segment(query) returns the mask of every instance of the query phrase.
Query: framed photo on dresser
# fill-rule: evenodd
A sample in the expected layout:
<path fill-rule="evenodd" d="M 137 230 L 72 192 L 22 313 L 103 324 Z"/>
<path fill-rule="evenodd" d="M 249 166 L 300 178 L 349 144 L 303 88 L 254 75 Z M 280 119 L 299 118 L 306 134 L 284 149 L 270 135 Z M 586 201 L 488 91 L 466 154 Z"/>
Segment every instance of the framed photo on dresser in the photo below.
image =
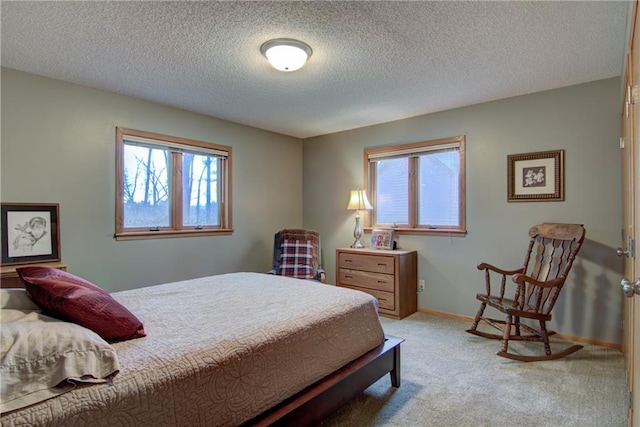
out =
<path fill-rule="evenodd" d="M 370 249 L 376 249 L 389 250 L 393 249 L 394 235 L 394 229 L 373 229 L 371 235 Z"/>

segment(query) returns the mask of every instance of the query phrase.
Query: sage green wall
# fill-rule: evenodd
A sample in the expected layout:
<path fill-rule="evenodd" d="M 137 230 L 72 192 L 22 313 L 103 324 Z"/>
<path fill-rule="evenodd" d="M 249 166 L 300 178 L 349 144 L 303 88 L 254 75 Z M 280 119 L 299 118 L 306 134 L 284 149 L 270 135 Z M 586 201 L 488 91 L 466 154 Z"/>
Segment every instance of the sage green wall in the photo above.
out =
<path fill-rule="evenodd" d="M 418 250 L 418 277 L 426 280 L 426 290 L 418 295 L 418 307 L 473 317 L 478 307 L 474 294 L 484 290 L 483 276 L 475 267 L 478 262 L 485 261 L 507 268 L 517 268 L 522 264 L 529 226 L 541 222 L 568 222 L 583 223 L 587 231 L 587 238 L 554 311 L 552 326 L 562 333 L 614 343 L 620 343 L 621 297 L 621 262 L 614 252 L 619 243 L 621 224 L 621 186 L 619 141 L 620 81 L 616 78 L 467 107 L 304 140 L 303 160 L 304 194 L 303 203 L 304 225 L 322 233 L 324 264 L 330 282 L 335 282 L 335 248 L 351 245 L 355 213 L 346 210 L 349 190 L 363 185 L 363 149 L 371 147 L 466 135 L 466 215 L 468 234 L 465 238 L 445 237 L 401 236 L 397 239 L 402 249 Z M 506 203 L 507 154 L 565 149 L 565 184 L 566 200 L 561 202 Z"/>
<path fill-rule="evenodd" d="M 620 98 L 620 79 L 611 79 L 473 106 L 309 139 L 304 141 L 149 102 L 1 68 L 1 86 L 0 197 L 3 202 L 60 202 L 62 254 L 71 271 L 114 291 L 208 275 L 237 271 L 264 271 L 270 264 L 273 233 L 282 228 L 303 225 L 322 233 L 324 265 L 331 283 L 335 276 L 335 248 L 352 243 L 353 213 L 346 210 L 348 191 L 363 184 L 363 148 L 433 139 L 464 134 L 467 139 L 467 236 L 463 238 L 399 236 L 400 247 L 419 251 L 419 277 L 426 279 L 426 289 L 418 298 L 420 308 L 471 316 L 477 308 L 475 293 L 482 290 L 482 276 L 474 267 L 481 260 L 508 267 L 521 265 L 528 226 L 543 221 L 583 222 L 588 237 L 554 313 L 553 327 L 563 333 L 615 343 L 620 343 L 621 264 L 614 251 L 619 244 L 621 221 L 620 159 L 618 150 Z M 233 146 L 233 209 L 235 233 L 225 236 L 118 242 L 113 239 L 115 208 L 115 126 L 120 126 Z M 565 149 L 566 202 L 506 203 L 506 155 L 555 149 Z"/>
<path fill-rule="evenodd" d="M 270 267 L 274 232 L 285 227 L 302 226 L 302 145 L 301 140 L 141 100 L 1 68 L 1 201 L 6 202 L 55 202 L 60 204 L 62 257 L 70 271 L 113 291 L 233 271 L 264 271 Z M 115 224 L 115 126 L 124 127 L 228 145 L 233 148 L 233 219 L 235 232 L 228 236 L 162 239 L 116 242 L 113 237 Z"/>

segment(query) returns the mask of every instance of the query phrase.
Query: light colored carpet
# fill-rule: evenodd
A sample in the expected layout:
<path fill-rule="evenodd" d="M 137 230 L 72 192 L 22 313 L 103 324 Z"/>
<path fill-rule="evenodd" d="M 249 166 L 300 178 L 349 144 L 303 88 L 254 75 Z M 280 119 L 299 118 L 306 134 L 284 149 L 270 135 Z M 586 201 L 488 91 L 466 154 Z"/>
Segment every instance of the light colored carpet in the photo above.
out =
<path fill-rule="evenodd" d="M 538 426 L 626 427 L 626 393 L 624 358 L 619 350 L 590 345 L 564 359 L 540 362 L 517 362 L 494 355 L 500 350 L 501 342 L 474 336 L 465 332 L 471 323 L 422 313 L 416 313 L 402 320 L 382 319 L 386 334 L 405 338 L 401 352 L 401 386 L 397 389 L 391 388 L 388 374 L 322 423 L 323 427 L 336 426 Z M 562 349 L 569 344 L 554 338 L 551 349 Z M 514 350 L 521 346 L 542 345 L 534 343 L 516 343 Z"/>

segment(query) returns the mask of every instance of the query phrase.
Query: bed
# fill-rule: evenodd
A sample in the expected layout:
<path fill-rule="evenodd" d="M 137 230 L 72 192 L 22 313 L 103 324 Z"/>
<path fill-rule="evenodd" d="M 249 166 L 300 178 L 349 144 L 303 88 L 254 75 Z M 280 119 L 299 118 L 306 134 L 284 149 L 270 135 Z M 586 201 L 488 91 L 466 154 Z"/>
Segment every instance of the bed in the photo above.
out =
<path fill-rule="evenodd" d="M 3 426 L 26 425 L 68 426 L 99 425 L 152 426 L 309 425 L 322 419 L 389 372 L 392 386 L 400 386 L 400 338 L 385 337 L 377 315 L 377 300 L 364 293 L 302 280 L 256 273 L 232 273 L 113 293 L 112 297 L 136 315 L 144 325 L 146 337 L 111 343 L 118 360 L 118 373 L 101 384 L 73 384 L 72 389 L 52 398 L 2 414 L 0 421 Z"/>

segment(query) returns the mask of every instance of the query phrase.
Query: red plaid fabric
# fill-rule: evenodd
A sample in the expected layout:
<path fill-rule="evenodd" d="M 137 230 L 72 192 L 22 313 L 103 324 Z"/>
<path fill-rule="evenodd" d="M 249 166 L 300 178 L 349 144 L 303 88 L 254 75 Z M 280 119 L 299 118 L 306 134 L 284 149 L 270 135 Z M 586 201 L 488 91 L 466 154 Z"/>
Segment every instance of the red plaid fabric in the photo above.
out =
<path fill-rule="evenodd" d="M 280 275 L 297 278 L 306 279 L 314 279 L 313 264 L 313 246 L 310 241 L 298 241 L 285 239 L 281 245 Z"/>

